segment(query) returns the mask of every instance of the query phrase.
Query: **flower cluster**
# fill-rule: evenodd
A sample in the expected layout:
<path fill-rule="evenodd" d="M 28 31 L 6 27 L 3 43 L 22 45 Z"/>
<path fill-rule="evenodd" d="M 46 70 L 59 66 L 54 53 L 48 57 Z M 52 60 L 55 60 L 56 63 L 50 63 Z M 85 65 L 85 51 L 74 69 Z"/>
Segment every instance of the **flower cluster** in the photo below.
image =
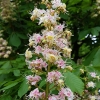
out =
<path fill-rule="evenodd" d="M 30 92 L 29 96 L 32 100 L 36 99 L 34 100 L 44 99 L 45 95 L 45 92 L 39 92 L 39 89 L 38 88 L 34 89 L 34 90 Z"/>
<path fill-rule="evenodd" d="M 51 0 L 51 2 L 48 0 L 42 0 L 42 4 L 43 3 L 47 6 L 47 10 L 35 8 L 32 12 L 31 15 L 31 21 L 38 20 L 38 24 L 45 27 L 46 28 L 40 31 L 42 32 L 38 33 L 34 33 L 29 39 L 29 46 L 31 49 L 28 48 L 25 53 L 26 59 L 27 64 L 29 65 L 28 67 L 33 73 L 33 75 L 26 76 L 26 80 L 27 79 L 29 84 L 32 85 L 33 85 L 37 88 L 30 92 L 29 97 L 30 99 L 41 100 L 43 100 L 43 99 L 48 100 L 65 100 L 66 98 L 69 100 L 73 100 L 74 96 L 72 92 L 69 88 L 67 88 L 64 82 L 63 72 L 62 74 L 59 70 L 63 70 L 67 69 L 72 70 L 72 67 L 69 65 L 67 63 L 64 59 L 70 58 L 71 57 L 71 53 L 70 42 L 71 32 L 67 29 L 66 28 L 64 23 L 59 23 L 60 18 L 59 15 L 61 11 L 66 12 L 66 5 L 59 0 Z M 55 90 L 58 91 L 58 94 L 56 94 L 52 93 L 53 86 L 54 88 L 55 86 Z M 40 85 L 43 80 L 46 82 L 43 87 L 42 89 Z M 41 94 L 42 95 L 42 99 L 41 98 Z M 37 57 L 32 57 L 35 56 Z M 41 91 L 43 92 L 38 92 Z M 45 81 L 44 79 L 45 77 Z"/>
<path fill-rule="evenodd" d="M 74 95 L 73 95 L 72 91 L 68 88 L 61 88 L 61 89 L 58 94 L 59 95 L 55 95 L 49 96 L 49 99 L 47 100 L 66 100 L 66 96 L 68 99 L 69 100 L 73 100 Z"/>
<path fill-rule="evenodd" d="M 85 84 L 85 88 L 82 96 L 80 96 L 76 94 L 75 93 L 74 99 L 75 97 L 75 100 L 79 99 L 80 100 L 88 100 L 86 99 L 93 100 L 99 100 L 100 99 L 99 94 L 99 89 L 98 84 L 99 86 L 100 76 L 98 75 L 99 74 L 93 71 L 94 72 L 90 72 L 86 70 L 83 68 L 82 68 L 79 70 L 81 75 L 83 75 L 85 76 L 82 76 L 82 80 L 83 80 Z"/>
<path fill-rule="evenodd" d="M 12 51 L 12 50 L 11 46 L 7 46 L 8 42 L 2 38 L 2 34 L 0 34 L 0 58 L 8 58 Z"/>
<path fill-rule="evenodd" d="M 43 68 L 47 69 L 47 63 L 40 58 L 41 59 L 37 59 L 30 62 L 30 66 L 29 67 L 30 69 L 34 68 L 37 69 L 41 69 L 42 71 L 42 67 Z"/>
<path fill-rule="evenodd" d="M 26 78 L 31 85 L 37 85 L 35 84 L 41 80 L 41 77 L 36 75 L 34 77 L 31 75 L 27 76 L 26 77 Z"/>
<path fill-rule="evenodd" d="M 97 74 L 98 73 L 92 72 L 90 72 L 89 75 L 91 77 L 93 81 L 92 81 L 90 81 L 87 83 L 87 87 L 90 88 L 95 88 L 96 87 L 96 83 L 94 82 L 92 82 L 96 80 L 99 80 L 100 78 Z"/>
<path fill-rule="evenodd" d="M 94 11 L 93 10 L 92 14 L 93 19 L 95 17 L 99 17 L 100 13 L 100 0 L 96 0 Z"/>
<path fill-rule="evenodd" d="M 50 83 L 58 81 L 62 76 L 60 72 L 56 71 L 51 71 L 53 72 L 48 72 L 47 79 L 48 82 Z"/>
<path fill-rule="evenodd" d="M 13 3 L 12 4 L 10 0 L 1 0 L 0 5 L 1 10 L 0 15 L 2 19 L 6 22 L 10 21 L 11 20 L 15 20 L 17 19 L 13 17 L 14 13 L 15 5 Z"/>

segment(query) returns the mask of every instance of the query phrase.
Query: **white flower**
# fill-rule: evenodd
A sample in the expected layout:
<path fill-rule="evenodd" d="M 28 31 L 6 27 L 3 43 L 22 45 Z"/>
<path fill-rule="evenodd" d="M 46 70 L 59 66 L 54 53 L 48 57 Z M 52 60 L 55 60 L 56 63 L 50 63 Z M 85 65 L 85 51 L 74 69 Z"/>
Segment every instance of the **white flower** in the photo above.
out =
<path fill-rule="evenodd" d="M 96 78 L 96 73 L 94 72 L 92 72 L 90 73 L 91 77 Z"/>
<path fill-rule="evenodd" d="M 42 23 L 50 23 L 54 25 L 58 22 L 55 21 L 60 18 L 59 17 L 57 13 L 55 12 L 53 16 L 50 14 L 55 11 L 51 10 L 50 8 L 49 10 L 45 10 L 47 11 L 43 14 L 44 15 L 40 17 L 39 20 L 39 25 Z"/>
<path fill-rule="evenodd" d="M 97 3 L 100 3 L 100 0 L 96 0 Z"/>
<path fill-rule="evenodd" d="M 90 87 L 94 88 L 95 87 L 95 83 L 91 81 L 89 82 L 88 82 L 87 86 Z"/>
<path fill-rule="evenodd" d="M 57 8 L 61 6 L 62 5 L 61 0 L 53 0 L 51 1 L 52 5 L 53 8 Z"/>
<path fill-rule="evenodd" d="M 91 96 L 90 99 L 91 100 L 96 100 L 96 97 L 95 96 Z"/>
<path fill-rule="evenodd" d="M 31 15 L 34 16 L 39 17 L 46 12 L 44 11 L 46 10 L 43 10 L 35 8 L 32 12 Z"/>
<path fill-rule="evenodd" d="M 60 24 L 55 26 L 55 30 L 59 32 L 63 32 L 63 28 L 65 27 L 63 23 L 63 25 Z"/>
<path fill-rule="evenodd" d="M 40 17 L 39 22 L 39 24 L 44 23 L 48 23 L 49 22 L 53 24 L 57 23 L 56 22 L 56 17 L 52 16 L 49 14 L 50 15 L 46 15 L 42 17 Z"/>
<path fill-rule="evenodd" d="M 61 2 L 61 0 L 52 0 L 51 2 L 52 4 L 52 8 L 57 9 L 57 8 L 61 8 L 62 10 L 66 11 L 66 4 Z"/>

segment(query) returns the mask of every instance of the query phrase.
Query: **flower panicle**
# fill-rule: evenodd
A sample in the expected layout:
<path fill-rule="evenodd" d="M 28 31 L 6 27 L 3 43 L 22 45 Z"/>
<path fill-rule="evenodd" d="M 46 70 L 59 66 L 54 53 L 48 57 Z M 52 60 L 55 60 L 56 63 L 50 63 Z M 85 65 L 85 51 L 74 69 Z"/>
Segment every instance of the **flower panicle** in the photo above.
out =
<path fill-rule="evenodd" d="M 27 62 L 29 66 L 28 68 L 32 71 L 33 75 L 26 76 L 26 80 L 27 79 L 29 84 L 32 85 L 36 86 L 37 88 L 30 92 L 29 97 L 31 99 L 41 100 L 41 94 L 45 100 L 64 100 L 67 98 L 73 100 L 74 95 L 73 94 L 71 90 L 65 86 L 64 77 L 60 70 L 72 70 L 72 68 L 69 64 L 69 67 L 67 63 L 63 58 L 67 58 L 66 59 L 71 57 L 71 53 L 70 42 L 71 32 L 67 29 L 66 28 L 64 22 L 63 24 L 59 23 L 60 18 L 59 16 L 61 11 L 66 12 L 66 5 L 59 0 L 51 0 L 51 2 L 48 0 L 42 0 L 42 3 L 46 5 L 47 9 L 46 10 L 42 9 L 35 8 L 31 13 L 31 21 L 38 20 L 38 24 L 43 26 L 46 28 L 39 33 L 34 33 L 29 39 L 29 45 L 30 49 L 28 48 L 25 53 L 26 59 Z M 53 88 L 54 87 L 58 92 L 58 95 L 56 95 L 49 92 L 53 89 Z M 45 81 L 46 82 L 44 87 L 39 87 L 39 84 L 43 81 L 41 80 L 45 78 L 44 82 Z M 52 83 L 53 87 L 51 87 L 50 87 Z M 36 56 L 36 58 L 32 57 L 35 56 Z M 43 92 L 38 91 L 40 90 Z M 41 90 L 43 90 L 44 88 L 44 91 Z"/>

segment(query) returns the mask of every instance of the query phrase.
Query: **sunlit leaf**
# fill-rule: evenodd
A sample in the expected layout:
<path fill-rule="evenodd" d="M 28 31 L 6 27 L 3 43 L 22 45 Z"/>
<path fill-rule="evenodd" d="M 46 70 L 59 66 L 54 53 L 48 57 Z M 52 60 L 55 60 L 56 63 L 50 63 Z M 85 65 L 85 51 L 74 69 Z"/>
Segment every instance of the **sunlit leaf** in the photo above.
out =
<path fill-rule="evenodd" d="M 72 73 L 68 71 L 69 72 L 64 73 L 65 83 L 73 92 L 78 92 L 76 93 L 82 94 L 82 93 L 84 89 L 84 84 L 81 79 Z"/>

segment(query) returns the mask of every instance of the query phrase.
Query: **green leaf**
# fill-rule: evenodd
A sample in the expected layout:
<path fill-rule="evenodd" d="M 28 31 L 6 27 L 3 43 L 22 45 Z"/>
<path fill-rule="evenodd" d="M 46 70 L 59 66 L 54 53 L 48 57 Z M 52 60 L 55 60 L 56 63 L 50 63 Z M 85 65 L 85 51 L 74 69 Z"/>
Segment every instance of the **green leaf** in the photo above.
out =
<path fill-rule="evenodd" d="M 84 37 L 87 36 L 90 32 L 92 30 L 89 29 L 87 30 L 81 31 L 79 34 L 79 40 L 84 39 L 82 38 L 86 38 Z"/>
<path fill-rule="evenodd" d="M 1 96 L 0 99 L 1 100 L 12 100 L 12 97 L 8 95 L 3 95 L 5 96 Z"/>
<path fill-rule="evenodd" d="M 68 71 L 69 72 L 64 73 L 65 80 L 65 84 L 74 92 L 81 94 L 82 94 L 82 93 L 84 89 L 84 84 L 81 80 L 81 79 L 77 77 L 77 76 L 72 73 Z"/>
<path fill-rule="evenodd" d="M 95 70 L 93 71 L 99 72 L 98 74 L 100 74 L 100 70 L 100 66 L 93 66 L 91 67 Z"/>
<path fill-rule="evenodd" d="M 14 33 L 10 36 L 10 37 L 9 41 L 12 46 L 18 47 L 21 43 L 21 41 L 18 36 Z"/>
<path fill-rule="evenodd" d="M 71 6 L 76 4 L 82 1 L 83 0 L 69 0 L 69 5 Z"/>
<path fill-rule="evenodd" d="M 11 72 L 12 71 L 12 67 L 10 63 L 10 61 L 8 61 L 4 63 L 0 69 L 0 74 L 6 74 Z"/>
<path fill-rule="evenodd" d="M 97 31 L 98 30 L 100 33 L 100 27 L 95 27 Z"/>
<path fill-rule="evenodd" d="M 20 98 L 25 94 L 27 93 L 29 85 L 27 84 L 27 80 L 25 79 L 20 86 L 19 90 L 18 91 L 18 95 Z"/>
<path fill-rule="evenodd" d="M 62 14 L 61 12 L 60 17 L 66 20 L 67 18 L 68 20 L 68 15 L 63 13 Z"/>
<path fill-rule="evenodd" d="M 99 31 L 97 29 L 99 28 L 95 27 L 97 28 L 92 28 L 91 31 L 92 35 L 94 35 L 98 36 L 99 35 Z"/>
<path fill-rule="evenodd" d="M 1 69 L 0 67 L 0 74 L 7 74 L 11 72 L 13 70 L 9 69 Z"/>
<path fill-rule="evenodd" d="M 28 39 L 28 36 L 27 38 L 26 34 L 17 33 L 17 36 L 22 39 Z"/>
<path fill-rule="evenodd" d="M 39 86 L 40 88 L 43 87 L 46 83 L 45 79 L 44 79 L 40 82 Z"/>
<path fill-rule="evenodd" d="M 91 6 L 90 8 L 91 1 L 89 0 L 83 0 L 82 3 L 82 7 L 81 5 L 82 12 L 86 13 L 86 12 L 90 10 Z"/>
<path fill-rule="evenodd" d="M 46 5 L 42 4 L 41 5 L 40 3 L 39 8 L 44 9 L 46 8 Z"/>
<path fill-rule="evenodd" d="M 5 69 L 10 69 L 11 67 L 10 61 L 9 61 L 5 62 L 5 64 L 0 68 Z"/>
<path fill-rule="evenodd" d="M 5 87 L 11 84 L 15 83 L 19 83 L 24 79 L 21 77 L 19 78 L 15 79 L 17 80 L 12 81 L 8 81 L 8 83 L 4 84 Z"/>
<path fill-rule="evenodd" d="M 94 72 L 94 67 L 92 66 L 86 66 L 85 68 L 87 72 Z"/>
<path fill-rule="evenodd" d="M 3 65 L 5 62 L 6 61 L 0 61 L 0 65 Z"/>
<path fill-rule="evenodd" d="M 13 87 L 19 83 L 20 82 L 12 81 L 11 82 L 11 83 L 3 88 L 1 89 L 0 90 L 5 90 L 10 88 Z"/>
<path fill-rule="evenodd" d="M 66 3 L 67 1 L 68 0 L 63 0 L 63 3 Z"/>
<path fill-rule="evenodd" d="M 15 76 L 20 76 L 20 70 L 15 70 L 13 71 L 14 75 Z"/>
<path fill-rule="evenodd" d="M 92 62 L 93 66 L 100 66 L 100 46 L 99 48 L 95 55 L 94 54 L 94 58 Z"/>
<path fill-rule="evenodd" d="M 97 52 L 98 51 L 98 47 L 96 48 L 94 48 L 85 58 L 84 63 L 83 61 L 84 65 L 88 65 L 91 64 L 94 58 L 94 56 Z"/>
<path fill-rule="evenodd" d="M 96 87 L 99 88 L 100 88 L 100 82 L 98 82 L 100 81 L 96 82 Z"/>
<path fill-rule="evenodd" d="M 50 90 L 50 94 L 52 94 L 52 91 L 53 93 L 56 89 L 55 84 L 54 83 L 50 84 L 50 88 L 49 86 Z M 56 92 L 57 92 L 57 91 L 56 90 Z M 55 93 L 54 92 L 54 94 L 55 94 Z"/>

